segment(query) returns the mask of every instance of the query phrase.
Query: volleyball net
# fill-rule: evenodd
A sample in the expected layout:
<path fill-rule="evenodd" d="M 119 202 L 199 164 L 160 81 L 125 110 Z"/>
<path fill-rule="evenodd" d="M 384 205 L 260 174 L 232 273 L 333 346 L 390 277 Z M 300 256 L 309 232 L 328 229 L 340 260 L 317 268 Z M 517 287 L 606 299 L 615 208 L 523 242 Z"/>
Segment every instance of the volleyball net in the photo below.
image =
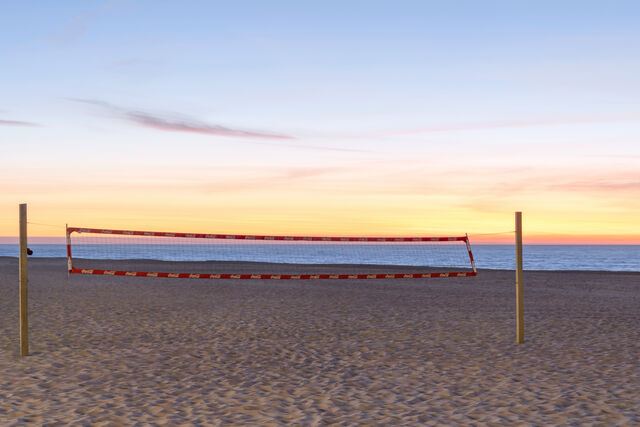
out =
<path fill-rule="evenodd" d="M 444 237 L 342 237 L 239 235 L 181 233 L 66 227 L 68 272 L 72 274 L 180 278 L 222 279 L 406 279 L 477 276 L 476 269 L 468 236 Z"/>

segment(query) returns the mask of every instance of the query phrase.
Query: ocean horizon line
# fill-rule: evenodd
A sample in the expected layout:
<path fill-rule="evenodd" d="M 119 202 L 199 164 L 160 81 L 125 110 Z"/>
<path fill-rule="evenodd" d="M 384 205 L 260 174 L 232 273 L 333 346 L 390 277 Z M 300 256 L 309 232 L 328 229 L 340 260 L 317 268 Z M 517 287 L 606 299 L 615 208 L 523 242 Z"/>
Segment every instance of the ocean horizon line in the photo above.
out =
<path fill-rule="evenodd" d="M 451 245 L 424 247 L 419 245 L 383 244 L 300 244 L 293 242 L 274 243 L 228 244 L 224 241 L 217 244 L 200 245 L 194 244 L 155 244 L 151 245 L 129 244 L 110 245 L 100 244 L 82 244 L 72 245 L 73 258 L 102 259 L 153 259 L 163 261 L 231 261 L 264 262 L 316 264 L 346 264 L 405 265 L 422 266 L 439 262 L 443 266 L 470 267 L 466 247 L 455 247 Z M 524 266 L 525 270 L 566 271 L 640 271 L 640 245 L 556 245 L 524 244 L 523 248 L 524 256 Z M 478 269 L 513 270 L 515 263 L 515 244 L 472 244 L 471 249 Z M 28 244 L 34 253 L 32 258 L 66 258 L 66 244 Z M 0 244 L 0 256 L 17 256 L 19 248 L 17 244 Z"/>

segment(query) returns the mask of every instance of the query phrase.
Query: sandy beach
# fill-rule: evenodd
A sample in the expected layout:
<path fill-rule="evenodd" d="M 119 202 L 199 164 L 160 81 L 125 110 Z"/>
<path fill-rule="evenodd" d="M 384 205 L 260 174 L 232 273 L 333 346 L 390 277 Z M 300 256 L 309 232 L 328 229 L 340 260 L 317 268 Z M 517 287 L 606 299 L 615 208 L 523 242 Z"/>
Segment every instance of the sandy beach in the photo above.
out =
<path fill-rule="evenodd" d="M 31 357 L 18 358 L 18 279 L 16 258 L 0 258 L 0 425 L 194 425 L 568 425 L 640 425 L 640 273 L 574 272 L 525 272 L 526 344 L 515 345 L 515 288 L 513 271 L 480 271 L 477 278 L 406 280 L 219 281 L 74 275 L 68 279 L 63 259 L 29 259 Z"/>

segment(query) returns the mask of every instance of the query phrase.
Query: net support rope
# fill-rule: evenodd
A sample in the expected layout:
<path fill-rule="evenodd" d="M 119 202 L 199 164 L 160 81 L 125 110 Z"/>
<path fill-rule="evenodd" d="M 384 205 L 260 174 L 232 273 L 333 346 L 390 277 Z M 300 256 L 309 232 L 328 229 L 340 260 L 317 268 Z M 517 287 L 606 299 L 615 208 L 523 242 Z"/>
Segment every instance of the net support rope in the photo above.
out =
<path fill-rule="evenodd" d="M 260 279 L 283 280 L 291 279 L 295 280 L 316 279 L 406 279 L 460 277 L 470 277 L 478 275 L 468 236 L 442 237 L 336 237 L 314 236 L 279 236 L 257 235 L 211 234 L 195 233 L 161 232 L 71 227 L 66 226 L 67 261 L 68 274 L 77 274 L 144 277 L 207 279 Z M 230 273 L 184 273 L 82 268 L 77 268 L 73 265 L 71 233 L 84 233 L 117 236 L 135 236 L 227 240 L 250 241 L 317 242 L 378 242 L 409 243 L 432 242 L 462 242 L 466 245 L 471 271 L 455 271 L 408 273 L 341 274 L 265 274 L 243 273 L 236 274 Z"/>

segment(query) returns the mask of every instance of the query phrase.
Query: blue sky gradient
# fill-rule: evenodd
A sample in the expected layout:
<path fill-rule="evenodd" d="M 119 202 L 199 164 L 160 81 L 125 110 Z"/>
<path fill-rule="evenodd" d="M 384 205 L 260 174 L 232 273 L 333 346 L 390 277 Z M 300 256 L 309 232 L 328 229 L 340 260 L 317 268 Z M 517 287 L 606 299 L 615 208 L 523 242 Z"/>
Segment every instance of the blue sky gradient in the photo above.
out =
<path fill-rule="evenodd" d="M 15 203 L 25 200 L 38 206 L 43 217 L 98 226 L 129 221 L 135 225 L 162 209 L 162 197 L 175 197 L 185 208 L 179 213 L 167 213 L 156 225 L 176 225 L 186 217 L 200 218 L 193 226 L 208 227 L 206 210 L 223 203 L 228 217 L 212 227 L 243 228 L 234 222 L 238 211 L 252 210 L 266 228 L 280 228 L 299 221 L 301 230 L 329 231 L 336 220 L 365 233 L 411 232 L 424 229 L 452 229 L 454 219 L 465 232 L 509 228 L 512 210 L 529 211 L 531 231 L 539 234 L 640 235 L 636 219 L 640 192 L 640 55 L 640 3 L 633 1 L 446 1 L 335 1 L 313 2 L 283 1 L 117 1 L 9 2 L 0 16 L 0 142 L 4 152 L 0 177 L 1 234 L 11 234 Z M 363 213 L 378 218 L 360 228 Z M 305 200 L 309 209 L 291 209 L 297 200 Z M 126 219 L 118 212 L 137 205 Z M 416 206 L 410 215 L 402 206 Z"/>

